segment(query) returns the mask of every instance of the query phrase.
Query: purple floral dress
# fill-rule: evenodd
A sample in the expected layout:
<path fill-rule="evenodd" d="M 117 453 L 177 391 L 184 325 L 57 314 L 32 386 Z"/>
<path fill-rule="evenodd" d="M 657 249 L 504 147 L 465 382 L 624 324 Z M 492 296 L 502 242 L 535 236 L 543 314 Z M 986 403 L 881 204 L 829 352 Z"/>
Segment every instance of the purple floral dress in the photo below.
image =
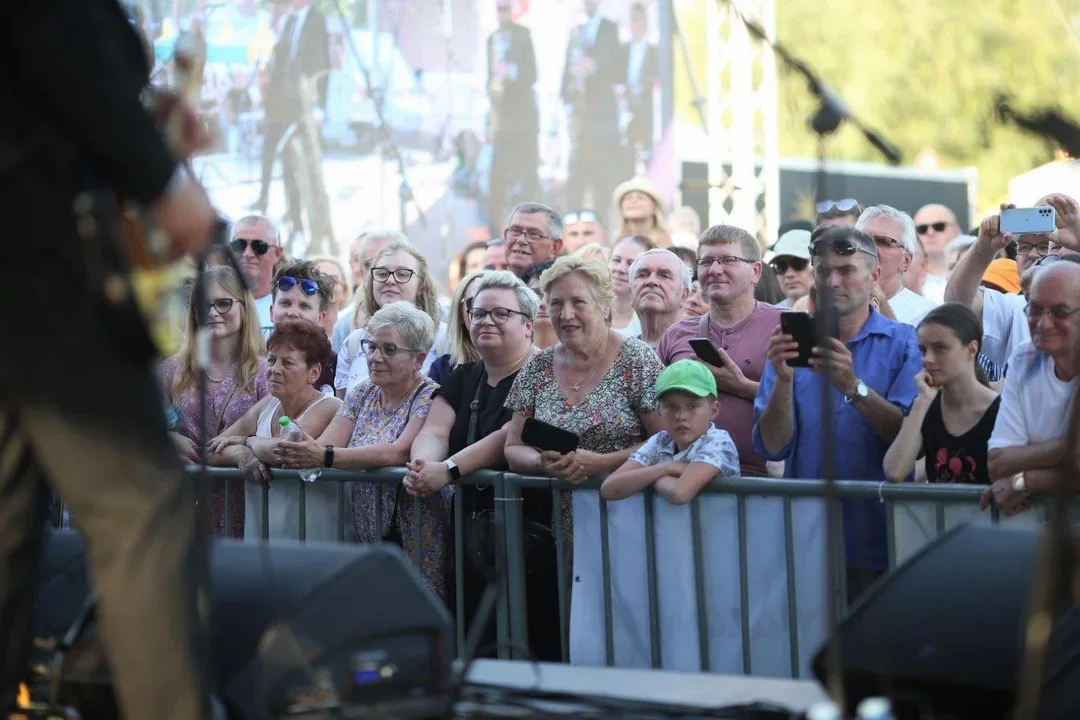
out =
<path fill-rule="evenodd" d="M 254 405 L 269 393 L 266 372 L 266 358 L 260 358 L 258 374 L 249 388 L 237 388 L 229 398 L 230 392 L 238 380 L 239 366 L 235 367 L 218 382 L 209 382 L 209 393 L 207 399 L 207 410 L 211 424 L 220 415 L 222 419 L 219 427 L 210 429 L 210 437 L 214 437 L 239 419 Z M 245 492 L 243 481 L 236 480 L 229 483 L 226 494 L 226 483 L 214 483 L 211 501 L 211 533 L 216 536 L 243 537 Z M 196 442 L 200 436 L 199 398 L 197 385 L 185 391 L 178 398 L 173 396 L 172 387 L 179 360 L 178 354 L 163 361 L 161 376 L 164 396 L 176 411 L 179 417 L 179 424 L 172 430 Z M 226 497 L 229 497 L 229 516 L 226 524 Z M 228 404 L 222 413 L 222 406 L 228 397 Z"/>
<path fill-rule="evenodd" d="M 357 447 L 393 442 L 399 438 L 412 418 L 426 419 L 439 385 L 425 377 L 422 382 L 400 406 L 386 411 L 382 406 L 382 390 L 369 380 L 362 381 L 349 392 L 338 414 L 355 424 L 347 447 Z M 388 484 L 370 481 L 354 482 L 352 496 L 354 521 L 358 540 L 365 543 L 377 543 L 389 538 L 400 538 L 401 545 L 411 558 L 414 551 L 414 500 L 406 494 L 400 483 Z M 421 574 L 429 587 L 446 602 L 447 598 L 447 571 L 450 566 L 450 502 L 453 496 L 453 485 L 447 485 L 438 494 L 419 501 L 421 536 Z M 377 524 L 381 504 L 381 526 Z"/>

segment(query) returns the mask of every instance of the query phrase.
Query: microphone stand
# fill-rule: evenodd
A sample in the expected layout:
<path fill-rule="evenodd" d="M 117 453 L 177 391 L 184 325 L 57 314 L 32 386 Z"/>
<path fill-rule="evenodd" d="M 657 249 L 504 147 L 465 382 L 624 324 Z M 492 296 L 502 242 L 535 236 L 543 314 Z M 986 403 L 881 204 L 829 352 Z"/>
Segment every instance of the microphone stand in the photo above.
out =
<path fill-rule="evenodd" d="M 835 591 L 840 572 L 846 569 L 838 567 L 837 558 L 843 539 L 837 527 L 836 456 L 836 436 L 833 407 L 834 389 L 832 385 L 829 362 L 827 358 L 821 373 L 822 479 L 824 483 L 825 515 L 827 544 L 826 571 L 827 585 L 826 610 L 830 641 L 827 646 L 826 677 L 828 694 L 841 708 L 845 707 L 841 645 L 838 636 L 838 603 Z M 811 118 L 810 125 L 817 138 L 816 203 L 827 200 L 826 141 L 846 122 L 858 130 L 871 145 L 880 152 L 889 164 L 895 165 L 900 163 L 900 152 L 879 133 L 853 115 L 837 94 L 829 90 L 825 84 L 806 64 L 769 37 L 765 30 L 744 16 L 733 0 L 715 0 L 727 4 L 749 33 L 772 49 L 785 65 L 805 78 L 809 91 L 819 102 L 819 107 Z M 820 338 L 835 337 L 839 335 L 831 290 L 827 285 L 816 284 L 815 317 L 816 335 Z"/>

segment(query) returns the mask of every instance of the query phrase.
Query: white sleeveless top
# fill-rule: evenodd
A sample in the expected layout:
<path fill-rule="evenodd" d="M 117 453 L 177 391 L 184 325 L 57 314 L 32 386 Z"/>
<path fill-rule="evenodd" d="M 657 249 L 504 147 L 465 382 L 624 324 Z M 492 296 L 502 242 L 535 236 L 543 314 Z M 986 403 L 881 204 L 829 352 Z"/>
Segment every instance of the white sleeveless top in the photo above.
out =
<path fill-rule="evenodd" d="M 245 484 L 245 540 L 261 540 L 263 536 L 263 501 L 268 503 L 269 540 L 300 540 L 299 518 L 301 493 L 304 492 L 305 510 L 305 537 L 307 541 L 321 541 L 336 542 L 339 536 L 338 529 L 340 519 L 338 494 L 341 483 L 320 478 L 311 483 L 306 483 L 299 479 L 280 479 L 272 477 L 269 490 L 249 483 Z M 258 417 L 256 437 L 273 437 L 274 422 L 281 410 L 280 400 L 272 397 Z M 293 421 L 301 425 L 304 417 L 314 408 L 328 399 L 324 397 L 313 403 Z M 351 538 L 354 532 L 352 521 L 346 516 L 345 539 Z M 342 488 L 346 501 L 344 505 L 347 514 L 351 490 L 347 486 Z"/>

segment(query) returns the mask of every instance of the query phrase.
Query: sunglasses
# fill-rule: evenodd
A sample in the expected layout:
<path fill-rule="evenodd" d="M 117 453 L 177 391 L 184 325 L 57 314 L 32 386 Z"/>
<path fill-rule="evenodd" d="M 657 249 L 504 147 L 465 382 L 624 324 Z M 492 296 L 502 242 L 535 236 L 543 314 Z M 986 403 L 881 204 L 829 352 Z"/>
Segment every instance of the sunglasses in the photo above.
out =
<path fill-rule="evenodd" d="M 237 238 L 230 241 L 229 246 L 233 252 L 239 255 L 243 254 L 250 244 L 253 253 L 258 256 L 263 256 L 267 254 L 271 246 L 268 242 L 260 239 L 249 240 L 241 238 Z"/>
<path fill-rule="evenodd" d="M 827 250 L 831 249 L 836 255 L 844 257 L 853 255 L 857 252 L 863 252 L 869 255 L 876 257 L 876 253 L 862 247 L 848 240 L 844 239 L 829 241 L 823 239 L 819 239 L 812 242 L 809 249 L 812 256 L 819 256 L 824 254 Z"/>
<path fill-rule="evenodd" d="M 817 214 L 821 215 L 829 213 L 835 210 L 844 213 L 850 212 L 858 207 L 858 201 L 852 198 L 847 198 L 836 201 L 830 200 L 825 200 L 816 204 L 816 210 Z"/>
<path fill-rule="evenodd" d="M 576 211 L 569 212 L 563 215 L 563 225 L 572 225 L 581 222 L 598 222 L 599 218 L 598 214 L 592 210 L 585 209 Z"/>
<path fill-rule="evenodd" d="M 906 249 L 899 240 L 883 235 L 873 235 L 872 237 L 876 244 L 883 247 L 904 250 L 906 253 Z"/>
<path fill-rule="evenodd" d="M 277 289 L 281 292 L 288 292 L 298 285 L 302 293 L 307 296 L 314 296 L 318 291 L 319 287 L 316 281 L 309 279 L 298 279 L 292 276 L 283 276 L 277 280 Z"/>
<path fill-rule="evenodd" d="M 801 258 L 792 258 L 788 260 L 778 259 L 771 261 L 770 266 L 777 275 L 783 275 L 790 269 L 796 272 L 804 272 L 809 265 L 809 261 Z"/>
<path fill-rule="evenodd" d="M 937 222 L 926 224 L 920 224 L 916 226 L 917 233 L 920 235 L 926 234 L 931 227 L 936 232 L 940 233 L 944 231 L 948 225 L 948 222 L 942 222 Z"/>

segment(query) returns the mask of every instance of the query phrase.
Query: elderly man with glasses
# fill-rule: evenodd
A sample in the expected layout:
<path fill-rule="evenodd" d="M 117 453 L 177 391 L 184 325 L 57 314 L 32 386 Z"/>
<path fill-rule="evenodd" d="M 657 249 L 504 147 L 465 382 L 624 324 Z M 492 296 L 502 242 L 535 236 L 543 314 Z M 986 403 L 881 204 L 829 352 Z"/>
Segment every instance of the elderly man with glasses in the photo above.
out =
<path fill-rule="evenodd" d="M 870 236 L 876 244 L 880 270 L 879 285 L 898 321 L 915 326 L 937 303 L 910 290 L 903 285 L 903 279 L 918 251 L 915 223 L 908 214 L 886 205 L 874 205 L 865 209 L 856 223 L 856 228 Z"/>
<path fill-rule="evenodd" d="M 883 459 L 916 395 L 914 376 L 923 369 L 914 327 L 885 318 L 870 303 L 870 295 L 881 274 L 876 240 L 855 228 L 832 228 L 814 239 L 811 249 L 816 288 L 829 290 L 836 316 L 836 336 L 823 339 L 812 349 L 808 367 L 793 367 L 790 363 L 799 357 L 799 343 L 777 326 L 768 344 L 768 362 L 754 402 L 753 446 L 760 455 L 770 461 L 785 461 L 785 477 L 799 479 L 822 478 L 825 468 L 823 427 L 834 429 L 832 455 L 836 479 L 884 481 Z M 844 519 L 849 598 L 854 598 L 887 569 L 888 563 L 884 507 L 875 501 L 846 501 Z M 822 418 L 822 403 L 825 393 L 831 397 L 832 418 Z"/>
<path fill-rule="evenodd" d="M 229 247 L 236 257 L 241 270 L 245 275 L 254 298 L 260 326 L 264 334 L 268 336 L 273 327 L 273 322 L 270 311 L 273 302 L 272 293 L 275 268 L 283 255 L 279 230 L 269 218 L 261 215 L 248 215 L 236 221 L 232 227 Z"/>
<path fill-rule="evenodd" d="M 529 266 L 557 257 L 563 251 L 563 223 L 562 216 L 550 207 L 541 203 L 530 202 L 517 205 L 509 215 L 503 237 L 505 243 L 507 268 L 520 278 Z"/>

